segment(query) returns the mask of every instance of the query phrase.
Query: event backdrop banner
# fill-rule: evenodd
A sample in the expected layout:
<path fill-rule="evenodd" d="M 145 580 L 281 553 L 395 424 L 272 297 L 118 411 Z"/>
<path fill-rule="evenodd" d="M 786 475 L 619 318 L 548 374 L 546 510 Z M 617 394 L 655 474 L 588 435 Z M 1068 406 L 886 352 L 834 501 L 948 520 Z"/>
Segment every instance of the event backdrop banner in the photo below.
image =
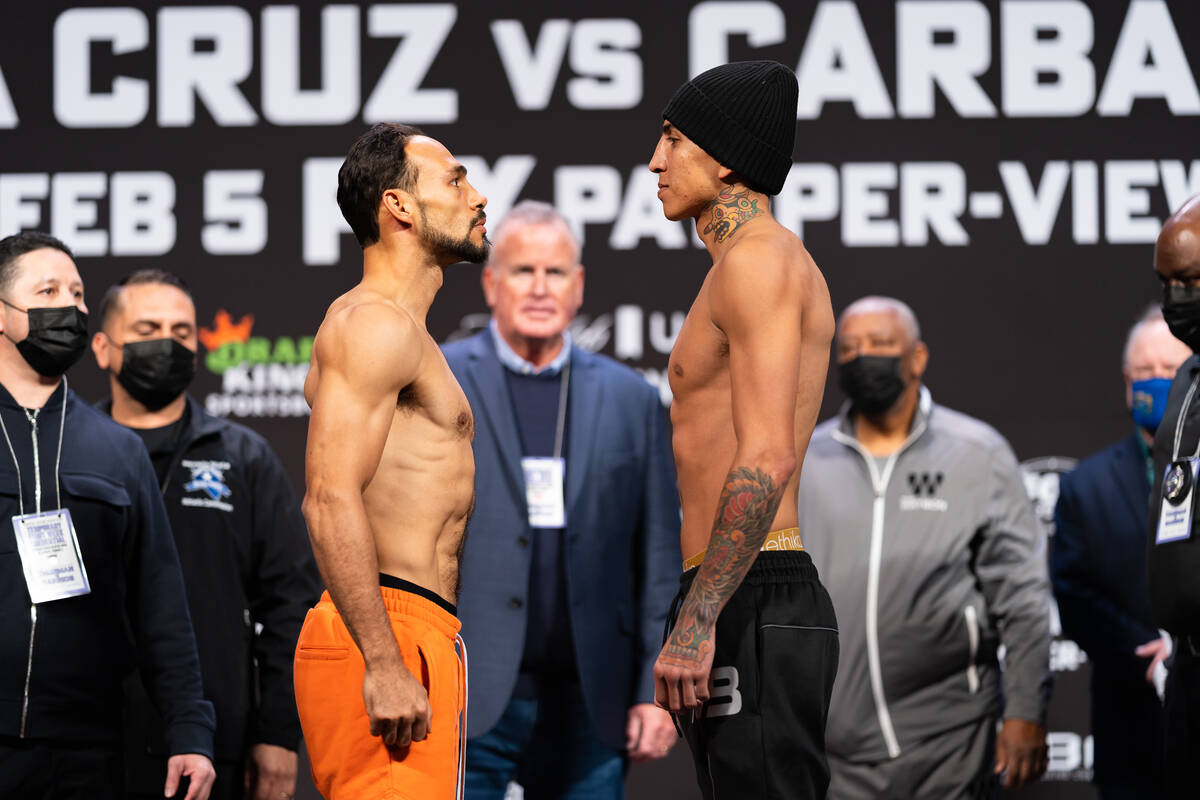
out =
<path fill-rule="evenodd" d="M 414 123 L 442 141 L 466 164 L 495 222 L 520 198 L 555 203 L 583 237 L 588 293 L 574 332 L 579 342 L 640 370 L 670 400 L 664 372 L 670 347 L 709 262 L 689 226 L 663 219 L 647 163 L 657 139 L 662 107 L 682 80 L 727 59 L 774 58 L 796 69 L 800 92 L 793 168 L 772 208 L 781 222 L 800 234 L 828 281 L 836 310 L 867 293 L 901 297 L 916 310 L 932 357 L 927 381 L 937 401 L 979 417 L 1002 430 L 1030 470 L 1030 485 L 1045 505 L 1064 465 L 1130 432 L 1120 376 L 1122 337 L 1140 310 L 1159 295 L 1151 270 L 1153 242 L 1164 216 L 1200 189 L 1195 130 L 1199 111 L 1200 7 L 1190 2 L 1133 2 L 753 0 L 472 3 L 137 4 L 51 1 L 5 3 L 0 31 L 0 233 L 47 229 L 73 246 L 93 305 L 110 282 L 135 269 L 159 266 L 182 274 L 194 290 L 202 331 L 201 367 L 192 391 L 209 410 L 251 425 L 268 437 L 299 484 L 308 411 L 301 392 L 315 331 L 329 302 L 358 279 L 361 253 L 335 205 L 336 170 L 353 138 L 377 120 Z M 1050 775 L 1030 796 L 1085 797 L 1092 764 L 1085 656 L 1069 642 L 1057 643 Z M 451 266 L 427 322 L 438 340 L 466 335 L 487 322 L 477 266 Z M 108 385 L 90 358 L 71 371 L 72 384 L 88 399 L 103 397 Z M 841 399 L 830 381 L 822 413 L 833 413 Z"/>

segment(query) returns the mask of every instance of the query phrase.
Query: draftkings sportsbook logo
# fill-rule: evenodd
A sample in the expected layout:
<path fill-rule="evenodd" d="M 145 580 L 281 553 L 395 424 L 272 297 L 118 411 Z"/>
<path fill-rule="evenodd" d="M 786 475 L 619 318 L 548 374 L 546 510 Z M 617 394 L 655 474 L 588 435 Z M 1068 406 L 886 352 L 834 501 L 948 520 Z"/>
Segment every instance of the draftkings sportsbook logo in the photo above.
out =
<path fill-rule="evenodd" d="M 207 370 L 221 379 L 221 390 L 207 395 L 204 401 L 207 412 L 219 416 L 252 417 L 298 417 L 307 415 L 309 411 L 303 392 L 314 336 L 280 336 L 272 338 L 251 335 L 255 317 L 248 313 L 235 323 L 228 311 L 222 309 L 215 315 L 213 326 L 199 329 L 199 337 L 206 350 L 204 364 Z"/>

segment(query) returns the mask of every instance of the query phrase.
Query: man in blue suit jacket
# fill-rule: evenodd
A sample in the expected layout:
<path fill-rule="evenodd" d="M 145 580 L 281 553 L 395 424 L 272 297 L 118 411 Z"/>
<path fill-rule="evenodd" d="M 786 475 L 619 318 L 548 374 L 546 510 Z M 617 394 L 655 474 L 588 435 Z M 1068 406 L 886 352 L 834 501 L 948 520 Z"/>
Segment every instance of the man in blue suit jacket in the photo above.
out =
<path fill-rule="evenodd" d="M 1103 799 L 1157 797 L 1163 792 L 1164 724 L 1162 708 L 1151 679 L 1169 647 L 1152 622 L 1146 562 L 1146 518 L 1151 484 L 1150 445 L 1166 404 L 1167 391 L 1176 370 L 1192 353 L 1171 334 L 1156 307 L 1134 325 L 1127 340 L 1124 362 L 1126 398 L 1139 428 L 1134 434 L 1085 459 L 1060 481 L 1052 559 L 1052 577 L 1064 633 L 1085 648 L 1092 663 L 1092 727 L 1095 743 L 1094 779 Z"/>
<path fill-rule="evenodd" d="M 443 350 L 475 413 L 476 504 L 461 562 L 462 587 L 457 606 L 469 655 L 469 700 L 466 795 L 469 800 L 501 799 L 510 780 L 523 784 L 526 798 L 621 798 L 627 762 L 664 756 L 677 736 L 667 713 L 653 705 L 653 668 L 680 568 L 678 497 L 664 411 L 657 392 L 632 370 L 572 345 L 566 327 L 582 302 L 583 276 L 578 244 L 565 220 L 547 204 L 523 202 L 499 226 L 482 282 L 493 317 L 489 329 Z"/>

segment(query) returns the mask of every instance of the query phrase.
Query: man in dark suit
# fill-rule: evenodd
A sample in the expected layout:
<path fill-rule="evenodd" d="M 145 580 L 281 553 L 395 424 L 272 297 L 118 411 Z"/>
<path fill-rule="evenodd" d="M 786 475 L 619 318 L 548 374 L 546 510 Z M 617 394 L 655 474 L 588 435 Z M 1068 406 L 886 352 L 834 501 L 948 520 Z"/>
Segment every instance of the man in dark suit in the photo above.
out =
<path fill-rule="evenodd" d="M 1163 712 L 1153 679 L 1170 647 L 1153 623 L 1146 566 L 1146 517 L 1152 477 L 1150 446 L 1163 413 L 1172 377 L 1192 351 L 1172 335 L 1156 307 L 1134 325 L 1127 339 L 1123 368 L 1127 403 L 1137 424 L 1136 432 L 1086 459 L 1061 480 L 1052 557 L 1052 577 L 1064 634 L 1081 644 L 1092 662 L 1092 728 L 1095 739 L 1095 780 L 1103 799 L 1155 797 L 1163 791 Z"/>
<path fill-rule="evenodd" d="M 582 302 L 583 276 L 578 243 L 566 221 L 549 205 L 527 201 L 516 206 L 498 227 L 482 284 L 493 316 L 487 331 L 443 348 L 448 362 L 466 393 L 475 416 L 476 504 L 465 545 L 458 610 L 470 660 L 466 798 L 500 800 L 513 779 L 523 785 L 526 798 L 621 798 L 627 762 L 664 756 L 677 737 L 668 713 L 654 706 L 652 664 L 660 649 L 666 614 L 676 587 L 680 562 L 678 497 L 664 410 L 657 394 L 635 371 L 572 345 L 567 326 Z"/>

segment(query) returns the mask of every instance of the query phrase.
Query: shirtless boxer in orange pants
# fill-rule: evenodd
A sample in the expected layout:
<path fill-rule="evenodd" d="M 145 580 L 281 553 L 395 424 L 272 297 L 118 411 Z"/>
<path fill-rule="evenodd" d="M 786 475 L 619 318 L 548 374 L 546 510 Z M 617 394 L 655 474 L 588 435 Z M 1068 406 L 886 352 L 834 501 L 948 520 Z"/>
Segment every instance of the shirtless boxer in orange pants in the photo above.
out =
<path fill-rule="evenodd" d="M 448 264 L 486 259 L 485 198 L 466 181 L 466 171 L 440 143 L 407 126 L 379 123 L 354 143 L 339 173 L 338 203 L 364 251 L 363 281 L 331 304 L 316 337 L 304 393 L 312 409 L 306 453 L 306 492 L 303 507 L 317 561 L 329 591 L 309 613 L 297 644 L 294 679 L 297 701 L 316 786 L 327 800 L 390 798 L 441 800 L 460 796 L 466 697 L 466 658 L 455 613 L 459 557 L 473 498 L 472 414 L 466 398 L 425 326 L 426 315 Z"/>

